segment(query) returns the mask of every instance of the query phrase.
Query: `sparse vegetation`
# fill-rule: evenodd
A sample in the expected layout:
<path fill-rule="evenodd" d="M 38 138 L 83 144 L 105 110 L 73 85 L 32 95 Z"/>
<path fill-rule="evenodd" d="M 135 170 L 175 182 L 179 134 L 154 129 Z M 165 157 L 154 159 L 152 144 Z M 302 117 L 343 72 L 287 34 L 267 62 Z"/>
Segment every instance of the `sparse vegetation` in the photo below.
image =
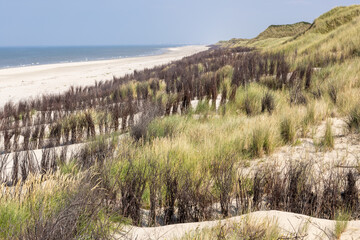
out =
<path fill-rule="evenodd" d="M 280 227 L 270 221 L 266 219 L 261 222 L 248 218 L 244 218 L 240 223 L 229 222 L 229 223 L 220 224 L 216 227 L 199 230 L 194 231 L 189 233 L 185 236 L 180 239 L 185 240 L 193 239 L 191 240 L 210 239 L 239 239 L 243 240 L 248 239 L 260 240 L 265 239 L 272 240 L 284 238 L 288 238 L 291 239 L 291 234 L 283 235 L 281 233 Z"/>

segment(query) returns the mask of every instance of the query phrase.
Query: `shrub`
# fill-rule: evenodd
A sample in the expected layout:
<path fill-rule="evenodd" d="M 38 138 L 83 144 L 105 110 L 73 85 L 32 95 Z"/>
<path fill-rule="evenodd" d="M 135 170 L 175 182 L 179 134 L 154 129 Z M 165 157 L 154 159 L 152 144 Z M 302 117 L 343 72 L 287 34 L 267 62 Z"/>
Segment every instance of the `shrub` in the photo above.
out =
<path fill-rule="evenodd" d="M 358 193 L 358 189 L 356 185 L 356 179 L 355 174 L 351 171 L 349 171 L 346 177 L 346 185 L 345 190 L 342 194 L 343 199 L 345 204 L 345 208 L 351 212 L 355 212 L 358 208 L 359 202 Z"/>

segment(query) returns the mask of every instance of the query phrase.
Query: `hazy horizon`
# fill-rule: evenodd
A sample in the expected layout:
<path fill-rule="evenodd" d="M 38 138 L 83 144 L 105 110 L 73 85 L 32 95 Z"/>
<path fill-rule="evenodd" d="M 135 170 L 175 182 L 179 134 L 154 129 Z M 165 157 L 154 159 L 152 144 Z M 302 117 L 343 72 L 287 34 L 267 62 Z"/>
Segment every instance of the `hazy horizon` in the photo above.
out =
<path fill-rule="evenodd" d="M 253 38 L 270 25 L 289 24 L 302 21 L 311 22 L 320 15 L 336 6 L 343 6 L 360 3 L 360 1 L 321 0 L 317 1 L 301 0 L 278 0 L 267 2 L 256 0 L 252 2 L 232 0 L 217 1 L 213 0 L 199 0 L 195 2 L 190 0 L 177 1 L 171 0 L 156 0 L 152 1 L 140 0 L 127 1 L 107 0 L 103 1 L 87 0 L 79 0 L 75 1 L 65 0 L 55 3 L 51 1 L 40 0 L 24 1 L 14 1 L 0 0 L 0 47 L 16 47 L 97 46 L 138 46 L 210 44 L 233 38 Z"/>

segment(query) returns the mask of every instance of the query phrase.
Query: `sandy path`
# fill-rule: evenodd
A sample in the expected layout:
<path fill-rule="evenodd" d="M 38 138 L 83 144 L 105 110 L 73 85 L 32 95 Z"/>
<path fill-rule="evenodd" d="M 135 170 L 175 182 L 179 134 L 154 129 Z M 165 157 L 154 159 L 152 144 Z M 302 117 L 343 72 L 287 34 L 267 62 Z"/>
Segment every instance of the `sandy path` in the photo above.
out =
<path fill-rule="evenodd" d="M 165 53 L 160 55 L 110 60 L 71 63 L 53 64 L 25 67 L 2 69 L 0 71 L 0 107 L 10 100 L 16 102 L 24 98 L 33 97 L 49 93 L 59 93 L 65 91 L 71 86 L 80 86 L 93 85 L 95 81 L 110 80 L 115 76 L 119 77 L 131 73 L 135 70 L 141 70 L 145 68 L 151 68 L 155 66 L 165 64 L 171 62 L 207 49 L 207 46 L 184 46 L 186 47 L 171 48 Z"/>
<path fill-rule="evenodd" d="M 260 211 L 219 221 L 211 221 L 196 223 L 179 224 L 160 227 L 146 228 L 142 228 L 134 227 L 128 230 L 127 238 L 131 239 L 146 240 L 155 239 L 159 240 L 164 239 L 179 239 L 187 233 L 194 231 L 198 231 L 202 229 L 214 227 L 232 222 L 240 222 L 245 220 L 248 221 L 261 222 L 264 220 L 277 224 L 284 235 L 291 233 L 297 233 L 297 234 L 305 237 L 305 239 L 330 239 L 333 235 L 336 221 L 327 220 L 309 217 L 304 215 L 286 212 L 276 211 Z M 349 221 L 347 227 L 339 239 L 360 239 L 360 221 Z"/>

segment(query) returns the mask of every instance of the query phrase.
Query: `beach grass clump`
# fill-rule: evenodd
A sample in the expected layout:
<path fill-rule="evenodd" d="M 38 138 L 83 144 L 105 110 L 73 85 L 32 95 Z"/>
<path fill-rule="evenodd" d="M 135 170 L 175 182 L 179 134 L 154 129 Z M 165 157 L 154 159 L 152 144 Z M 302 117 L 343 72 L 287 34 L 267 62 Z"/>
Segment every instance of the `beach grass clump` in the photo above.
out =
<path fill-rule="evenodd" d="M 286 144 L 290 144 L 294 143 L 296 136 L 296 130 L 295 123 L 292 117 L 288 116 L 282 119 L 280 123 L 280 134 L 284 143 Z"/>
<path fill-rule="evenodd" d="M 254 83 L 253 83 L 248 86 L 245 87 L 241 86 L 237 89 L 236 93 L 235 106 L 235 110 L 239 110 L 245 113 L 246 115 L 250 116 L 254 116 L 260 114 L 262 111 L 262 103 L 261 101 L 263 97 L 263 93 L 264 91 L 263 87 L 258 84 Z"/>
<path fill-rule="evenodd" d="M 0 208 L 0 238 L 5 239 L 9 237 L 15 236 L 19 234 L 21 231 L 21 227 L 26 224 L 26 219 L 28 219 L 30 214 L 30 212 L 23 208 L 19 209 L 16 203 L 9 202 L 5 203 L 3 202 Z"/>
<path fill-rule="evenodd" d="M 264 147 L 264 134 L 263 129 L 258 128 L 253 131 L 251 144 L 250 147 L 250 151 L 252 156 L 256 157 L 260 157 L 263 155 Z"/>
<path fill-rule="evenodd" d="M 174 136 L 175 134 L 179 132 L 182 127 L 182 123 L 185 118 L 177 115 L 173 115 L 162 119 L 161 118 L 157 118 L 150 122 L 147 128 L 147 138 L 150 140 L 157 138 L 164 138 L 168 137 L 170 138 Z"/>
<path fill-rule="evenodd" d="M 347 127 L 350 132 L 360 132 L 360 108 L 358 107 L 354 107 L 350 112 L 346 120 Z"/>
<path fill-rule="evenodd" d="M 255 157 L 261 157 L 265 154 L 269 154 L 272 153 L 275 148 L 276 145 L 274 133 L 271 131 L 271 127 L 269 126 L 258 126 L 253 129 L 251 136 L 249 151 L 250 151 L 250 156 Z"/>
<path fill-rule="evenodd" d="M 342 234 L 345 232 L 349 221 L 351 218 L 351 214 L 345 211 L 338 211 L 340 212 L 336 214 L 335 220 L 336 220 L 334 232 L 333 232 L 335 239 L 340 239 Z"/>
<path fill-rule="evenodd" d="M 309 104 L 306 109 L 306 113 L 304 117 L 301 121 L 301 135 L 302 137 L 306 137 L 308 135 L 310 126 L 314 125 L 316 121 L 316 115 L 315 108 L 315 104 Z"/>
<path fill-rule="evenodd" d="M 325 133 L 323 138 L 321 142 L 321 146 L 326 149 L 330 149 L 328 150 L 334 149 L 334 144 L 335 146 L 334 139 L 332 128 L 332 124 L 331 120 L 327 120 L 325 128 Z"/>
<path fill-rule="evenodd" d="M 204 116 L 205 116 L 209 113 L 210 109 L 210 103 L 208 99 L 203 99 L 205 100 L 199 100 L 195 109 L 194 113 L 196 114 L 200 114 Z"/>

